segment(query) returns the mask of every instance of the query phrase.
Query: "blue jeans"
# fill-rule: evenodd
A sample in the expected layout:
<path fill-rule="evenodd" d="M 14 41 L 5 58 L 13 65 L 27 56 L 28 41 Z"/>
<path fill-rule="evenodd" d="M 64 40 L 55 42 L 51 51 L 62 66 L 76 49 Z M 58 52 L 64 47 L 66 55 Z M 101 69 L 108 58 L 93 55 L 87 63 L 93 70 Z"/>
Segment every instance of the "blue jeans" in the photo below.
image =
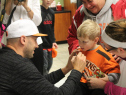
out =
<path fill-rule="evenodd" d="M 53 61 L 52 55 L 52 51 L 44 50 L 43 51 L 43 60 L 44 64 L 43 69 L 43 75 L 49 74 L 48 73 L 52 65 Z"/>

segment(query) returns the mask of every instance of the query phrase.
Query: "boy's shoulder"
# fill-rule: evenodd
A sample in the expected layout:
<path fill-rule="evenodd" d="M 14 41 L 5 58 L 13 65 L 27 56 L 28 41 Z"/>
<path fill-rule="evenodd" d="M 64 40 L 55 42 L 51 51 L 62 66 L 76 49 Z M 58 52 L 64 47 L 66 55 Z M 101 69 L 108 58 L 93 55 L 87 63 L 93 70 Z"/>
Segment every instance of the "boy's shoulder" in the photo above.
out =
<path fill-rule="evenodd" d="M 53 9 L 49 7 L 48 8 L 47 10 L 53 12 L 51 13 L 55 13 Z M 44 6 L 40 5 L 42 11 L 43 9 L 46 10 Z"/>
<path fill-rule="evenodd" d="M 54 14 L 55 12 L 53 9 L 49 8 L 50 13 Z"/>
<path fill-rule="evenodd" d="M 114 59 L 111 53 L 106 51 L 100 44 L 98 48 L 97 46 L 97 52 L 96 50 L 97 54 L 98 54 L 104 58 L 109 61 L 111 60 L 115 60 Z"/>

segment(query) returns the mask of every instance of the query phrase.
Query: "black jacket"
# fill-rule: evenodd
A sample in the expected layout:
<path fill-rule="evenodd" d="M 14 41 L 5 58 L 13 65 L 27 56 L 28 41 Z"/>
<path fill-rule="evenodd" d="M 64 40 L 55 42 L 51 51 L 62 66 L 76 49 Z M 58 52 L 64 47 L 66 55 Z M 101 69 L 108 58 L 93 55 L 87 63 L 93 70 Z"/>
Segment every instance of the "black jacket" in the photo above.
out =
<path fill-rule="evenodd" d="M 55 41 L 54 30 L 54 19 L 55 21 L 54 11 L 51 9 L 50 8 L 46 9 L 42 6 L 41 5 L 41 10 L 42 22 L 41 23 L 38 27 L 39 32 L 41 33 L 48 34 L 48 36 L 44 37 L 42 37 L 43 43 L 42 45 L 44 49 L 52 48 L 52 43 L 56 42 Z"/>
<path fill-rule="evenodd" d="M 73 70 L 72 71 L 70 75 L 64 84 L 58 88 L 53 85 L 64 77 L 64 75 L 61 69 L 58 70 L 47 75 L 43 76 L 36 68 L 29 59 L 25 58 L 24 58 L 16 53 L 16 52 L 8 48 L 4 47 L 3 49 L 0 49 L 0 95 L 80 95 L 81 90 L 78 89 L 78 85 L 80 81 L 81 77 L 81 73 L 79 71 Z M 77 92 L 79 93 L 76 93 Z"/>

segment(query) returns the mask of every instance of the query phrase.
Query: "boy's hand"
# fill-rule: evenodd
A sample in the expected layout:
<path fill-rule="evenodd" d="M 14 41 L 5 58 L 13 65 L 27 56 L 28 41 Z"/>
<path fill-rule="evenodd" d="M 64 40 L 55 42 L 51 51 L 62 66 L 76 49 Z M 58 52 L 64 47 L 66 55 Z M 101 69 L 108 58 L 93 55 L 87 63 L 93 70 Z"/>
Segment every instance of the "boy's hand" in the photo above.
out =
<path fill-rule="evenodd" d="M 58 47 L 57 43 L 53 43 L 52 48 L 53 48 L 57 49 Z"/>
<path fill-rule="evenodd" d="M 86 81 L 87 79 L 87 84 L 90 90 L 91 89 L 104 89 L 106 82 L 103 80 L 99 78 L 87 78 Z"/>

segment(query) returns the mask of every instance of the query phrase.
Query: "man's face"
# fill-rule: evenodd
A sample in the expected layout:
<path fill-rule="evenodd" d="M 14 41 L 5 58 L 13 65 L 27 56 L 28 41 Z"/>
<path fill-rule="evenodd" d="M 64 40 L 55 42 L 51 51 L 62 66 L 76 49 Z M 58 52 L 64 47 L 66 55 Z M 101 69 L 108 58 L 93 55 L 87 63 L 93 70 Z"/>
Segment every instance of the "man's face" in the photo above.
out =
<path fill-rule="evenodd" d="M 26 45 L 23 52 L 24 52 L 24 57 L 27 58 L 33 58 L 33 56 L 35 48 L 38 48 L 38 45 L 36 39 L 37 41 L 37 37 L 33 36 L 29 36 L 31 37 L 27 37 L 27 40 Z"/>
<path fill-rule="evenodd" d="M 95 45 L 95 41 L 90 40 L 88 37 L 82 38 L 84 37 L 78 37 L 78 39 L 79 45 L 82 51 L 86 51 L 94 48 L 96 44 Z"/>
<path fill-rule="evenodd" d="M 54 0 L 42 0 L 43 2 L 42 1 L 42 6 L 45 6 L 43 7 L 48 8 Z"/>
<path fill-rule="evenodd" d="M 100 12 L 100 11 L 103 7 L 105 3 L 105 0 L 82 0 L 82 2 L 87 10 L 89 10 L 91 13 L 96 14 Z"/>

